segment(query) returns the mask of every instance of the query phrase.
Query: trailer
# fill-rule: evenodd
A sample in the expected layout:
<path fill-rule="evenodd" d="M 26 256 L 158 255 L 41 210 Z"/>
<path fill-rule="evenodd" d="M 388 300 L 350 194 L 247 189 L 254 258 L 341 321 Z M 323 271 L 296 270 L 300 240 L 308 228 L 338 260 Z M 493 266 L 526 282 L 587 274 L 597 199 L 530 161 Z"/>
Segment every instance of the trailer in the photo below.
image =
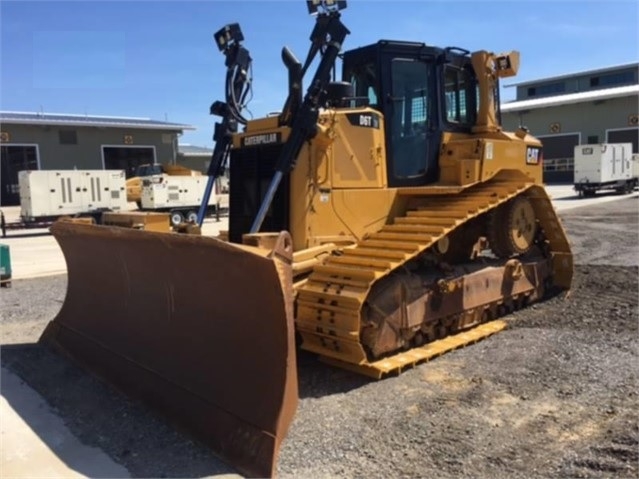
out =
<path fill-rule="evenodd" d="M 184 222 L 196 223 L 198 210 L 202 201 L 208 178 L 206 175 L 196 176 L 183 176 L 158 175 L 150 177 L 146 177 L 142 179 L 140 206 L 140 211 L 157 212 L 169 212 L 171 225 L 176 226 Z M 229 205 L 228 193 L 223 193 L 223 188 L 218 180 L 213 193 L 210 198 L 207 213 L 219 215 L 221 210 L 228 209 Z"/>
<path fill-rule="evenodd" d="M 639 156 L 632 154 L 632 143 L 610 143 L 605 144 L 576 145 L 574 149 L 574 188 L 578 193 L 580 197 L 595 195 L 597 191 L 611 190 L 621 194 L 631 193 L 639 185 Z"/>
<path fill-rule="evenodd" d="M 102 212 L 127 210 L 125 170 L 25 170 L 18 173 L 20 197 L 20 212 L 18 221 L 6 222 L 3 213 L 0 217 L 3 237 L 8 229 L 45 228 L 62 217 L 92 217 L 98 222 Z"/>

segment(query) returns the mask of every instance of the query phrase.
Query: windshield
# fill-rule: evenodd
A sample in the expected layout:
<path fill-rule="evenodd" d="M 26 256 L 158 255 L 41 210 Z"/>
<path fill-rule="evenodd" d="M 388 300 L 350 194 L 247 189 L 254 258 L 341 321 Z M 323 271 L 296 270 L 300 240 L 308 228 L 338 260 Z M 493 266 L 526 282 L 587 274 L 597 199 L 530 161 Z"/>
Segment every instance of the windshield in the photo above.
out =
<path fill-rule="evenodd" d="M 157 164 L 152 165 L 141 165 L 137 168 L 136 175 L 140 177 L 158 175 L 162 174 L 162 170 L 161 165 Z"/>

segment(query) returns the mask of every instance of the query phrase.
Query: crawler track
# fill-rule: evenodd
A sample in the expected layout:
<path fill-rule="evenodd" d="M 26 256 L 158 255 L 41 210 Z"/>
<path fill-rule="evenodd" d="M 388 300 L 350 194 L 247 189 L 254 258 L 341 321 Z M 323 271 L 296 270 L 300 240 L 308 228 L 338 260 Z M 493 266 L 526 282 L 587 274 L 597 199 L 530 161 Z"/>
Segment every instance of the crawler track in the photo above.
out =
<path fill-rule="evenodd" d="M 354 248 L 345 249 L 341 255 L 331 256 L 322 264 L 315 267 L 307 282 L 298 289 L 296 323 L 303 340 L 302 348 L 317 353 L 328 361 L 376 378 L 402 370 L 444 352 L 479 340 L 499 330 L 484 324 L 472 334 L 457 336 L 448 349 L 431 344 L 412 348 L 383 358 L 372 360 L 363 345 L 361 334 L 363 322 L 362 315 L 372 289 L 379 281 L 404 267 L 408 262 L 432 251 L 437 242 L 471 220 L 481 217 L 518 196 L 525 195 L 531 200 L 537 221 L 542 229 L 546 240 L 544 261 L 553 286 L 565 289 L 569 288 L 572 275 L 572 255 L 562 227 L 543 188 L 524 180 L 501 177 L 453 195 L 421 196 L 429 206 L 410 211 L 358 243 Z M 488 320 L 505 300 L 517 300 L 518 295 L 530 296 L 532 289 L 527 292 L 507 297 L 503 296 L 466 308 L 466 301 L 446 318 L 440 318 L 436 329 L 438 339 L 458 332 L 459 317 L 469 315 L 475 317 L 472 324 Z M 535 299 L 544 288 L 539 280 L 531 297 Z M 467 290 L 476 286 L 471 284 L 462 288 Z M 534 267 L 543 269 L 538 262 Z M 464 277 L 457 284 L 463 284 Z"/>

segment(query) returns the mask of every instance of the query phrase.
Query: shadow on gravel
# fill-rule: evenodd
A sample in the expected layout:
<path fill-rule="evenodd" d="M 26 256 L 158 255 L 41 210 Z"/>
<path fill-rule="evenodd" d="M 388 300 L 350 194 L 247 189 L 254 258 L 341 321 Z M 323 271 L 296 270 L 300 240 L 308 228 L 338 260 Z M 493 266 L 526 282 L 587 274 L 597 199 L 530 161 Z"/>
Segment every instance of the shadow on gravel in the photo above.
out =
<path fill-rule="evenodd" d="M 297 350 L 299 394 L 301 399 L 308 398 L 317 398 L 335 394 L 341 394 L 361 387 L 375 381 L 375 380 L 344 370 L 322 363 L 316 355 L 303 351 Z"/>
<path fill-rule="evenodd" d="M 85 445 L 101 449 L 117 463 L 125 467 L 133 477 L 201 477 L 222 474 L 235 474 L 235 470 L 223 463 L 207 448 L 177 430 L 159 414 L 155 413 L 140 402 L 131 399 L 63 357 L 38 344 L 16 344 L 0 346 L 2 365 L 20 378 L 46 401 L 74 435 Z M 299 398 L 318 397 L 344 393 L 367 385 L 374 380 L 324 364 L 314 354 L 298 351 Z M 9 389 L 2 391 L 3 395 L 13 408 L 52 450 L 56 452 L 55 439 L 50 437 L 25 415 L 21 413 L 21 406 Z M 75 469 L 89 477 L 98 477 L 95 472 Z M 60 459 L 66 460 L 61 453 Z"/>
<path fill-rule="evenodd" d="M 126 469 L 112 461 L 96 448 L 84 446 L 67 431 L 60 417 L 50 412 L 40 396 L 33 392 L 21 379 L 6 368 L 2 367 L 0 372 L 2 385 L 2 434 L 8 433 L 12 440 L 11 446 L 7 447 L 2 458 L 2 468 L 6 467 L 11 471 L 8 477 L 32 477 L 39 476 L 46 472 L 53 477 L 61 474 L 77 477 L 77 473 L 81 473 L 83 477 L 105 478 L 114 477 L 130 477 Z M 33 441 L 33 435 L 40 437 L 40 441 Z"/>
<path fill-rule="evenodd" d="M 64 358 L 53 353 L 38 344 L 3 345 L 0 349 L 2 365 L 20 378 L 46 401 L 74 435 L 85 445 L 101 449 L 117 463 L 125 467 L 133 477 L 201 477 L 219 474 L 235 474 L 235 470 L 219 460 L 205 447 L 181 434 L 138 402 L 132 401 L 106 384 L 82 370 Z M 3 389 L 2 394 L 13 408 L 51 449 L 56 452 L 55 437 L 51 437 L 34 421 L 21 412 L 21 405 L 10 389 Z M 95 471 L 77 470 L 89 477 L 98 477 Z M 60 456 L 65 462 L 68 458 Z"/>

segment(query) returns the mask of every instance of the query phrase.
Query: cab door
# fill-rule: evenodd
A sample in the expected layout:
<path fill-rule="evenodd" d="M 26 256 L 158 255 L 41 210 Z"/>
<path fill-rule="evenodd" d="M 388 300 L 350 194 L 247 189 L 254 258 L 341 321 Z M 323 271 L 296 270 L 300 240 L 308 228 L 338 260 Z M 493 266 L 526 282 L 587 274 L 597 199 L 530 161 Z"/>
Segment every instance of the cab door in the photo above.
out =
<path fill-rule="evenodd" d="M 387 128 L 388 184 L 394 187 L 423 185 L 437 181 L 439 176 L 437 152 L 440 134 L 437 127 L 435 105 L 433 93 L 435 77 L 432 64 L 421 59 L 388 55 L 384 63 L 390 67 L 382 70 L 386 71 L 384 80 L 388 94 L 385 99 L 385 107 Z"/>

